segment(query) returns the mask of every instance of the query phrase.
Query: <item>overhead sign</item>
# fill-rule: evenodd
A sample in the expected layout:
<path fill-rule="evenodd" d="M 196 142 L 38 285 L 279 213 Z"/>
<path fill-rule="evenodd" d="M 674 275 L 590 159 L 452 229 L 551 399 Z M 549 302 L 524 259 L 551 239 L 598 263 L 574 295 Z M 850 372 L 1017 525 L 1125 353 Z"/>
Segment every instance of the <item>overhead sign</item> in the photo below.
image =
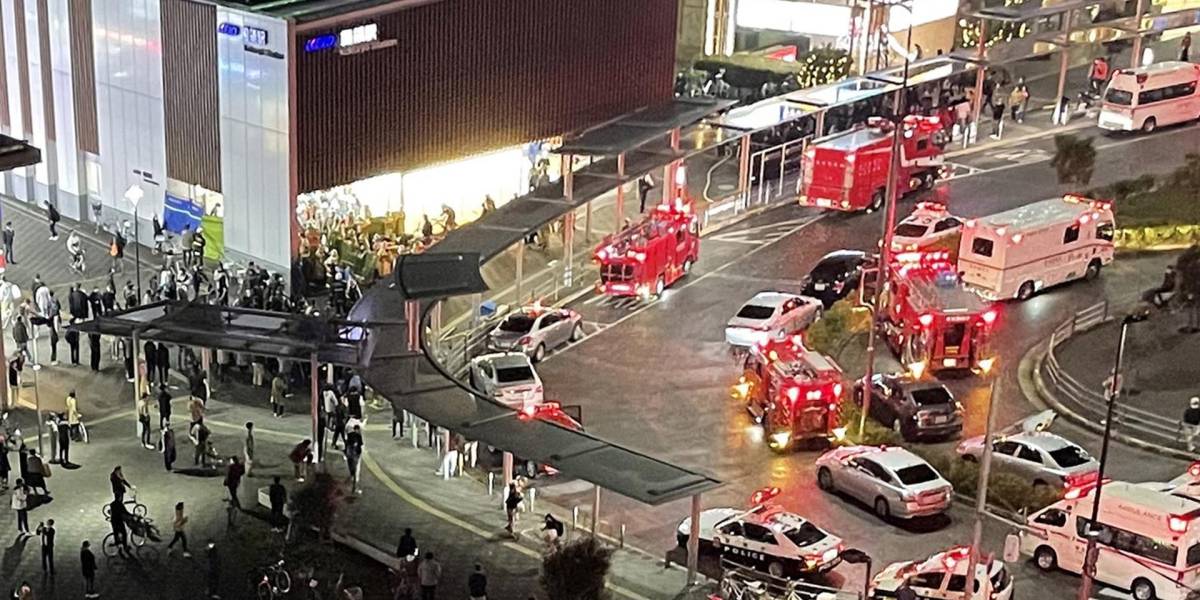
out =
<path fill-rule="evenodd" d="M 310 53 L 319 52 L 335 48 L 342 55 L 351 55 L 394 46 L 398 43 L 396 39 L 379 40 L 378 24 L 370 23 L 349 28 L 343 29 L 336 33 L 326 33 L 308 39 L 305 43 L 305 51 Z"/>

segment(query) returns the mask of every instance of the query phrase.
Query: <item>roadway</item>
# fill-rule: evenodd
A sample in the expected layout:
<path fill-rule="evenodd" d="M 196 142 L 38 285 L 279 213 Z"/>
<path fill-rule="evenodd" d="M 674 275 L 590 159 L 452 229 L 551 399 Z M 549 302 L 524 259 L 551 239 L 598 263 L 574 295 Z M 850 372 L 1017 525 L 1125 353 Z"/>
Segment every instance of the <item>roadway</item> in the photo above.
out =
<path fill-rule="evenodd" d="M 740 370 L 723 341 L 723 325 L 745 299 L 761 289 L 799 290 L 799 281 L 826 252 L 842 248 L 871 249 L 879 239 L 881 215 L 824 214 L 790 205 L 750 219 L 702 242 L 701 259 L 690 276 L 671 287 L 660 300 L 644 303 L 585 296 L 571 305 L 585 316 L 589 337 L 548 357 L 539 369 L 549 397 L 581 406 L 585 426 L 591 432 L 674 463 L 709 471 L 728 485 L 705 497 L 704 506 L 744 506 L 751 491 L 770 485 L 783 489 L 779 502 L 845 539 L 848 547 L 864 548 L 879 566 L 898 560 L 917 559 L 970 539 L 971 513 L 964 505 L 956 505 L 946 517 L 913 524 L 879 522 L 867 508 L 817 490 L 811 451 L 778 457 L 767 449 L 739 403 L 730 399 L 728 391 Z M 1038 410 L 1020 391 L 1017 368 L 1023 356 L 1055 326 L 1075 312 L 1105 297 L 1123 298 L 1158 281 L 1165 256 L 1121 257 L 1095 282 L 1066 285 L 1040 294 L 1027 302 L 1005 304 L 995 341 L 1001 368 L 997 395 L 998 425 L 1002 426 Z M 1049 163 L 1054 141 L 1049 134 L 985 152 L 954 155 L 955 175 L 932 192 L 944 196 L 955 214 L 969 218 L 994 213 L 1065 192 Z M 1147 173 L 1165 173 L 1181 163 L 1186 152 L 1200 152 L 1200 126 L 1190 125 L 1140 137 L 1102 137 L 1094 126 L 1076 132 L 1099 138 L 1093 187 Z M 689 510 L 685 501 L 651 509 L 610 494 L 602 503 L 605 521 L 612 527 L 625 525 L 627 542 L 656 555 L 685 559 L 674 547 L 674 526 Z M 1182 471 L 1184 464 L 1125 447 L 1113 447 L 1110 475 L 1135 481 L 1168 479 Z M 982 434 L 988 399 L 985 385 L 976 378 L 946 381 L 967 409 L 966 435 Z M 1020 589 L 1042 588 L 1046 597 L 1069 597 L 1079 579 L 1068 574 L 1041 574 L 1029 563 L 1012 566 Z M 547 482 L 538 494 L 568 505 L 590 506 L 590 492 L 574 482 Z M 833 586 L 861 586 L 862 567 L 843 564 L 824 580 Z M 1099 438 L 1060 421 L 1054 430 L 1099 455 Z M 985 550 L 1000 553 L 1008 526 L 990 521 L 985 528 Z M 905 199 L 897 217 L 906 215 L 918 197 Z"/>

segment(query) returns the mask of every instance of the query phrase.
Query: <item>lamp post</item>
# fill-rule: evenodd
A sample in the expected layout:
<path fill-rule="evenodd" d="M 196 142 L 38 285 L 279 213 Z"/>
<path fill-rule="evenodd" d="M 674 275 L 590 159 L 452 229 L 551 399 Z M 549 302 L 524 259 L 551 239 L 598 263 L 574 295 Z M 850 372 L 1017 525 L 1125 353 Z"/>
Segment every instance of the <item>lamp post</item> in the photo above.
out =
<path fill-rule="evenodd" d="M 1113 371 L 1109 384 L 1106 412 L 1097 480 L 1087 534 L 1087 543 L 1078 598 L 1082 600 L 1090 600 L 1096 566 L 1097 552 L 1096 540 L 1098 532 L 1094 525 L 1098 518 L 1105 471 L 1115 407 L 1121 388 L 1121 371 L 1129 326 L 1134 323 L 1148 319 L 1148 311 L 1144 308 L 1125 316 L 1122 321 Z"/>
<path fill-rule="evenodd" d="M 863 599 L 868 598 L 870 589 L 872 565 L 872 559 L 867 553 L 861 550 L 851 548 L 842 551 L 840 556 L 846 563 L 853 564 L 865 564 L 865 570 L 863 590 Z"/>
<path fill-rule="evenodd" d="M 979 477 L 976 493 L 976 503 L 971 545 L 969 553 L 967 573 L 968 579 L 972 579 L 979 562 L 982 531 L 993 452 L 991 441 L 994 427 L 996 395 L 995 393 L 998 377 L 994 375 L 989 383 L 988 405 Z M 984 375 L 990 374 L 995 366 L 995 358 L 988 358 L 979 360 L 979 366 Z M 974 592 L 973 587 L 968 585 L 964 591 L 963 599 L 971 600 Z"/>
<path fill-rule="evenodd" d="M 902 83 L 894 103 L 893 112 L 896 120 L 893 128 L 889 168 L 885 186 L 883 232 L 875 295 L 871 312 L 871 326 L 868 332 L 868 341 L 865 373 L 863 379 L 863 400 L 858 433 L 860 440 L 864 433 L 867 416 L 870 408 L 874 361 L 876 345 L 878 309 L 887 277 L 887 269 L 896 214 L 897 181 L 900 158 L 901 138 L 903 134 L 904 119 L 908 107 L 907 94 L 909 87 L 909 74 L 912 40 L 912 19 L 910 17 L 905 51 Z M 913 7 L 901 5 L 911 12 Z"/>
<path fill-rule="evenodd" d="M 124 195 L 125 199 L 133 205 L 134 218 L 135 250 L 135 277 L 136 281 L 138 298 L 140 303 L 142 297 L 140 265 L 140 245 L 138 207 L 139 203 L 144 196 L 144 192 L 139 185 L 135 184 L 129 187 Z"/>
<path fill-rule="evenodd" d="M 45 460 L 43 448 L 43 436 L 44 416 L 42 410 L 42 406 L 40 402 L 40 391 L 38 375 L 42 368 L 40 364 L 34 364 L 32 368 L 34 375 L 35 401 L 35 405 L 37 416 L 38 448 L 38 454 Z"/>

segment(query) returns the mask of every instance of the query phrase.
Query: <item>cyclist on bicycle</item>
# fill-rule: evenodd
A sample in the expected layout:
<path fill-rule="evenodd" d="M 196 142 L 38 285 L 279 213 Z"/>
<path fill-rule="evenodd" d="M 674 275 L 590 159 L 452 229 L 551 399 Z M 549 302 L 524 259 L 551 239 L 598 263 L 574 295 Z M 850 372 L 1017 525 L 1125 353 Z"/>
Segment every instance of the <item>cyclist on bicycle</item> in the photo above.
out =
<path fill-rule="evenodd" d="M 121 499 L 115 499 L 110 506 L 110 517 L 111 527 L 115 545 L 117 545 L 119 553 L 123 555 L 129 555 L 127 521 L 129 516 Z"/>
<path fill-rule="evenodd" d="M 114 504 L 121 504 L 123 508 L 125 490 L 128 489 L 136 493 L 136 487 L 129 483 L 125 478 L 122 472 L 122 468 L 118 465 L 114 469 L 110 475 L 110 482 L 114 499 Z"/>
<path fill-rule="evenodd" d="M 82 272 L 85 270 L 84 259 L 84 252 L 81 241 L 76 231 L 72 231 L 69 235 L 66 244 L 69 253 L 71 257 L 71 268 Z"/>

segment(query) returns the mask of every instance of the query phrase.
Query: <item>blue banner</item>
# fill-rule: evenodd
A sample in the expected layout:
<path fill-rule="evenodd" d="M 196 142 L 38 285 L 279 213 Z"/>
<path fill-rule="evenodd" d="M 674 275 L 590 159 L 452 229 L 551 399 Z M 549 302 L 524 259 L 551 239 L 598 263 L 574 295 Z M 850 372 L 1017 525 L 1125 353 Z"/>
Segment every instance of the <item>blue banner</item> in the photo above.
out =
<path fill-rule="evenodd" d="M 183 232 L 185 228 L 189 226 L 193 232 L 200 226 L 204 211 L 203 206 L 188 199 L 165 194 L 163 225 L 166 230 L 177 234 Z"/>

